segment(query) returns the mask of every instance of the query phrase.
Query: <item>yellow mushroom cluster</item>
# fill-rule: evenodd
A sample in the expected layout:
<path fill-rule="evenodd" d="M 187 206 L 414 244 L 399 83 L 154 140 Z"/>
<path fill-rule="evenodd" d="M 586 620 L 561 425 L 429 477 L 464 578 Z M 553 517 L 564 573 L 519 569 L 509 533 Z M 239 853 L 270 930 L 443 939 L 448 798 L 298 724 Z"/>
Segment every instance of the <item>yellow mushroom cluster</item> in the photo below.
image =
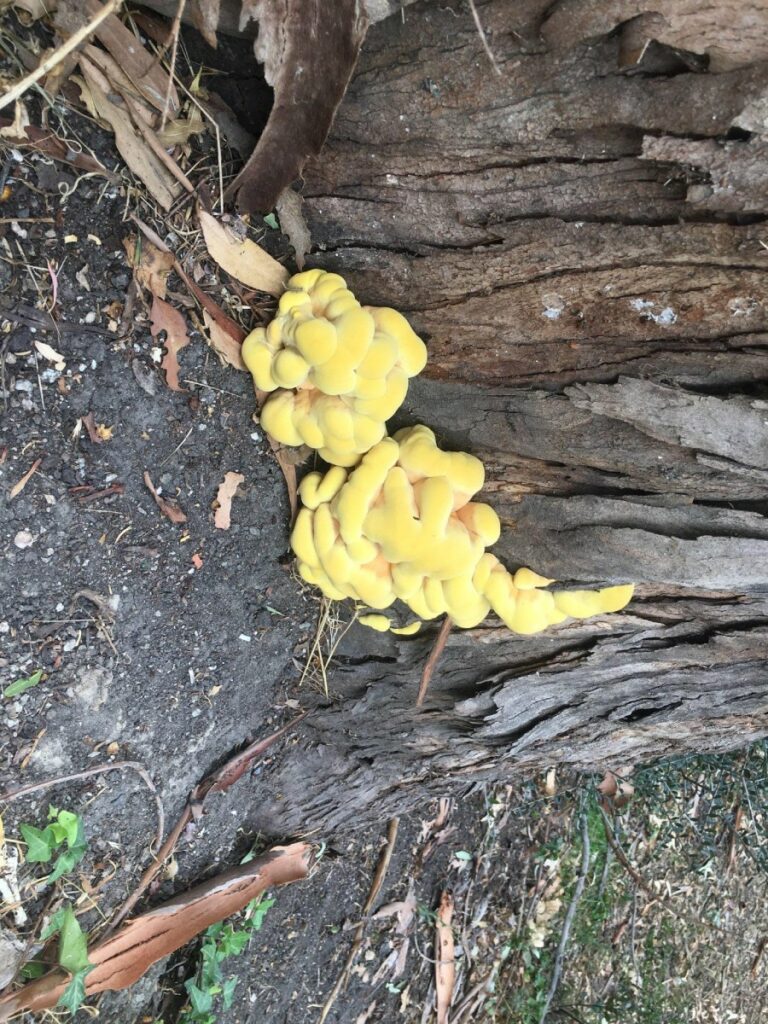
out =
<path fill-rule="evenodd" d="M 350 467 L 386 435 L 385 423 L 404 401 L 409 379 L 424 369 L 427 349 L 402 315 L 393 309 L 361 306 L 341 276 L 320 270 L 308 270 L 293 276 L 279 300 L 277 315 L 266 328 L 256 328 L 244 341 L 241 353 L 258 389 L 271 393 L 260 414 L 263 427 L 274 438 L 287 446 L 309 445 L 332 465 Z"/>
<path fill-rule="evenodd" d="M 467 628 L 479 624 L 491 609 L 515 632 L 530 635 L 570 617 L 582 618 L 622 609 L 632 597 L 632 585 L 610 587 L 596 591 L 551 591 L 543 589 L 553 582 L 524 567 L 511 575 L 487 548 L 499 539 L 499 518 L 490 506 L 471 500 L 484 484 L 484 467 L 478 459 L 466 453 L 441 451 L 431 430 L 421 425 L 405 429 L 375 444 L 352 471 L 336 465 L 324 474 L 310 473 L 299 486 L 302 505 L 291 538 L 301 576 L 333 600 L 351 598 L 375 609 L 386 609 L 398 598 L 423 620 L 447 613 L 458 626 Z M 381 629 L 378 618 L 368 624 Z"/>

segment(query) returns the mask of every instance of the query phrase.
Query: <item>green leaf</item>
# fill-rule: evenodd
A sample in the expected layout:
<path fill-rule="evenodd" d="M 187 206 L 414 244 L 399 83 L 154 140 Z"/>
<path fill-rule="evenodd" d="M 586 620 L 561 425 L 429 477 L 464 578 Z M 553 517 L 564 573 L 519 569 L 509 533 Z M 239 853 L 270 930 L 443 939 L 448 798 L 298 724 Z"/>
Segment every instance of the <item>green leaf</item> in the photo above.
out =
<path fill-rule="evenodd" d="M 35 686 L 40 682 L 43 674 L 43 670 L 38 670 L 28 677 L 19 679 L 4 689 L 3 694 L 7 699 L 21 694 Z"/>
<path fill-rule="evenodd" d="M 278 230 L 279 225 L 276 217 L 274 213 L 270 213 L 263 217 L 265 223 L 273 230 Z"/>
<path fill-rule="evenodd" d="M 228 1009 L 232 1005 L 234 994 L 238 979 L 235 977 L 230 977 L 224 984 L 222 988 L 222 999 L 224 1007 Z"/>
<path fill-rule="evenodd" d="M 88 960 L 87 951 L 87 938 L 80 925 L 71 907 L 65 907 L 61 919 L 58 962 L 60 966 L 73 975 L 89 970 L 92 966 Z"/>
<path fill-rule="evenodd" d="M 34 979 L 42 976 L 46 971 L 46 965 L 40 961 L 28 961 L 22 968 L 20 972 L 20 976 L 25 979 Z"/>
<path fill-rule="evenodd" d="M 185 982 L 185 987 L 188 994 L 193 1011 L 197 1014 L 206 1014 L 213 1008 L 213 995 L 209 992 L 198 987 L 192 980 Z"/>
<path fill-rule="evenodd" d="M 73 823 L 67 822 L 65 826 L 67 830 L 66 840 L 70 848 L 66 851 L 60 854 L 56 861 L 52 872 L 45 881 L 50 884 L 71 871 L 83 858 L 87 851 L 87 842 L 82 821 L 77 815 L 72 815 L 66 811 L 60 811 L 59 816 L 59 823 L 64 815 L 69 815 L 74 819 Z M 74 823 L 74 835 L 72 829 Z"/>
<path fill-rule="evenodd" d="M 28 847 L 25 859 L 29 862 L 37 862 L 41 863 L 48 862 L 51 858 L 56 845 L 54 837 L 49 826 L 42 830 L 30 825 L 21 823 L 20 830 Z"/>
<path fill-rule="evenodd" d="M 74 1015 L 82 1004 L 85 998 L 85 977 L 94 966 L 89 966 L 88 968 L 80 971 L 73 975 L 69 983 L 59 999 L 57 1005 L 68 1009 L 71 1015 Z"/>
<path fill-rule="evenodd" d="M 252 902 L 247 909 L 250 925 L 252 931 L 259 931 L 263 924 L 264 919 L 268 911 L 275 903 L 275 899 L 263 899 L 258 902 Z"/>

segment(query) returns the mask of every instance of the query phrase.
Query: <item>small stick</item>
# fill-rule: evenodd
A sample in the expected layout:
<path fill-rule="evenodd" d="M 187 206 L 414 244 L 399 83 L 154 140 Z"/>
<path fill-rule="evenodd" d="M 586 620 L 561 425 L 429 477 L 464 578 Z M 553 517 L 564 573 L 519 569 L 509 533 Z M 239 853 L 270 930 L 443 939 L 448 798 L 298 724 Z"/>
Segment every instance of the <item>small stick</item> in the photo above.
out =
<path fill-rule="evenodd" d="M 616 857 L 636 884 L 648 892 L 653 892 L 650 886 L 637 869 L 632 866 L 622 848 L 615 834 L 608 817 L 603 808 L 597 805 L 603 819 L 604 827 L 607 840 Z"/>
<path fill-rule="evenodd" d="M 386 844 L 381 854 L 362 913 L 362 918 L 356 929 L 351 948 L 344 966 L 322 1009 L 318 1024 L 324 1023 L 335 1002 L 346 983 L 350 972 L 356 960 L 363 942 L 365 930 L 371 911 L 380 891 L 390 864 L 399 828 L 399 818 L 394 817 L 389 820 L 387 834 Z"/>
<path fill-rule="evenodd" d="M 444 648 L 453 623 L 451 617 L 446 615 L 432 650 L 423 669 L 420 685 L 416 702 L 416 706 L 422 706 L 424 702 L 432 675 Z"/>
<path fill-rule="evenodd" d="M 186 0 L 178 0 L 177 9 L 171 29 L 172 41 L 172 45 L 167 89 L 161 119 L 160 128 L 160 132 L 164 131 L 166 124 L 169 110 L 178 50 L 178 44 L 181 26 L 181 22 L 186 5 Z"/>
<path fill-rule="evenodd" d="M 306 711 L 265 739 L 254 742 L 228 760 L 225 765 L 210 774 L 188 794 L 187 802 L 180 817 L 150 864 L 142 875 L 136 888 L 125 900 L 110 923 L 107 934 L 111 934 L 131 911 L 174 850 L 183 831 L 193 816 L 199 814 L 206 797 L 211 792 L 224 792 L 237 781 L 257 757 L 306 716 Z"/>
<path fill-rule="evenodd" d="M 581 826 L 582 848 L 582 859 L 579 874 L 572 898 L 567 911 L 557 951 L 553 973 L 550 985 L 542 1011 L 539 1018 L 539 1024 L 545 1024 L 551 1005 L 558 988 L 564 965 L 566 950 L 577 907 L 583 893 L 590 862 L 590 844 L 587 815 L 582 813 Z"/>
<path fill-rule="evenodd" d="M 120 7 L 122 0 L 111 0 L 98 12 L 90 22 L 83 26 L 59 47 L 31 73 L 21 80 L 0 99 L 0 109 L 4 108 L 19 98 L 32 86 L 62 61 L 94 32 L 96 28 Z"/>
<path fill-rule="evenodd" d="M 116 770 L 129 769 L 137 772 L 155 798 L 158 814 L 158 828 L 154 846 L 159 847 L 161 843 L 165 828 L 164 811 L 162 802 L 146 769 L 138 762 L 121 761 L 97 766 L 69 775 L 60 776 L 34 783 L 8 788 L 0 793 L 0 801 L 10 801 L 24 795 L 40 791 L 65 782 L 80 780 L 94 775 Z"/>

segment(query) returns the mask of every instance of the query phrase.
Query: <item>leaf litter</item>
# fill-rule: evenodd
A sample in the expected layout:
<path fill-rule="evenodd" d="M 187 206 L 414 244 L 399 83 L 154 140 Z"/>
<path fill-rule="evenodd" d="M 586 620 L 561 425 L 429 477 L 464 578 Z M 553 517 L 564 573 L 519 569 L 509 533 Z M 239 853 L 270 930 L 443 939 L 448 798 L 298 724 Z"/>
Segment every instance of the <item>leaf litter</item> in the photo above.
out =
<path fill-rule="evenodd" d="M 238 488 L 244 481 L 244 475 L 230 471 L 225 474 L 223 482 L 219 486 L 215 503 L 214 525 L 217 529 L 228 530 L 231 524 L 231 511 L 232 499 Z"/>
<path fill-rule="evenodd" d="M 162 298 L 154 294 L 151 310 L 151 321 L 150 332 L 156 340 L 161 333 L 165 333 L 164 349 L 165 353 L 161 363 L 161 368 L 165 373 L 167 385 L 173 391 L 182 392 L 186 390 L 179 384 L 179 372 L 178 353 L 189 345 L 189 339 L 184 318 L 182 314 Z"/>

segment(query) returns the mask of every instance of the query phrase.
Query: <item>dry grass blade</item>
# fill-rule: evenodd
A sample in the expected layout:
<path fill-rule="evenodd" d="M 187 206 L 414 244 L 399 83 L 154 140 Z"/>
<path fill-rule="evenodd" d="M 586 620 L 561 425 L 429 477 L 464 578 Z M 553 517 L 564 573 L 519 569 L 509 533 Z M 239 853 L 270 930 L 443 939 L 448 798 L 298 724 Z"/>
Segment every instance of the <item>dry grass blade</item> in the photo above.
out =
<path fill-rule="evenodd" d="M 85 978 L 85 995 L 128 987 L 142 977 L 151 965 L 183 946 L 206 928 L 240 910 L 267 889 L 306 878 L 312 864 L 312 850 L 309 844 L 301 842 L 274 848 L 264 855 L 213 878 L 129 922 L 113 936 L 88 951 L 89 961 L 95 965 Z M 23 1011 L 37 1012 L 54 1007 L 69 983 L 69 976 L 62 971 L 55 971 L 0 1000 L 0 1020 Z"/>
<path fill-rule="evenodd" d="M 208 251 L 211 257 L 219 266 L 236 279 L 251 288 L 278 296 L 284 291 L 288 278 L 288 273 L 284 267 L 250 239 L 238 239 L 223 225 L 210 214 L 201 209 L 199 213 L 200 222 Z"/>

